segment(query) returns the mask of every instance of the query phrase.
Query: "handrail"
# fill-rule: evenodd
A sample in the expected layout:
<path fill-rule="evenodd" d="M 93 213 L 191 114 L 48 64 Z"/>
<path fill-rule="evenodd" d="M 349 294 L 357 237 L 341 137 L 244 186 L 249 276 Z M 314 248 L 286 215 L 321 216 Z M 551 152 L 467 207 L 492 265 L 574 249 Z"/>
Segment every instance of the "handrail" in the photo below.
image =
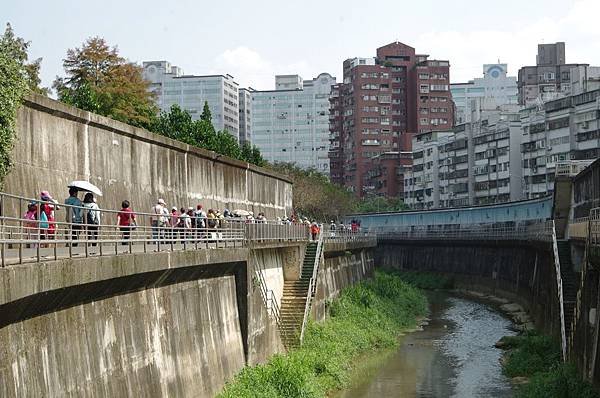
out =
<path fill-rule="evenodd" d="M 273 289 L 268 289 L 265 278 L 260 269 L 255 269 L 255 274 L 259 282 L 261 293 L 265 307 L 270 316 L 274 318 L 279 329 L 281 326 L 280 310 Z"/>
<path fill-rule="evenodd" d="M 561 333 L 561 350 L 563 361 L 567 360 L 566 359 L 566 327 L 565 323 L 564 302 L 563 289 L 560 260 L 554 222 L 552 219 L 552 239 L 554 259 L 556 277 L 557 287 L 557 291 L 559 302 L 560 319 Z"/>
<path fill-rule="evenodd" d="M 323 243 L 323 238 L 324 234 L 322 228 L 319 231 L 319 233 L 313 267 L 313 273 L 310 279 L 305 307 L 300 336 L 300 344 L 302 344 L 303 339 L 312 303 L 313 298 L 315 294 L 316 288 L 316 281 L 317 279 L 319 266 L 321 258 L 321 254 Z"/>
<path fill-rule="evenodd" d="M 368 228 L 368 231 L 376 233 L 378 238 L 398 239 L 411 240 L 443 239 L 466 240 L 525 240 L 548 241 L 552 241 L 553 220 L 530 223 L 520 223 L 509 225 L 499 225 L 491 223 L 485 223 L 465 226 L 461 225 L 437 226 L 393 227 Z"/>
<path fill-rule="evenodd" d="M 28 198 L 0 192 L 0 266 L 79 256 L 83 257 L 209 248 L 243 247 L 252 242 L 308 241 L 308 227 L 303 224 L 294 224 L 282 221 L 250 220 L 240 217 L 223 217 L 213 218 L 205 216 L 172 214 L 158 214 L 135 211 L 135 224 L 131 219 L 128 225 L 118 225 L 117 220 L 121 211 L 63 204 L 57 202 Z"/>

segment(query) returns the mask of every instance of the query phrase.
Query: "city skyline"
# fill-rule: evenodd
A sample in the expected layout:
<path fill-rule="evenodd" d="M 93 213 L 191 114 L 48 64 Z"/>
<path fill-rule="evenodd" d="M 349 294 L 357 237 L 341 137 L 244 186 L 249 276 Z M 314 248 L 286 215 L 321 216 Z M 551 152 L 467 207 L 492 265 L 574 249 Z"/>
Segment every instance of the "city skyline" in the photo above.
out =
<path fill-rule="evenodd" d="M 273 89 L 273 77 L 278 74 L 299 74 L 305 76 L 316 76 L 323 71 L 341 77 L 341 61 L 348 58 L 370 56 L 372 48 L 395 40 L 420 48 L 427 48 L 432 59 L 449 59 L 452 68 L 451 83 L 465 82 L 481 75 L 481 64 L 500 62 L 509 64 L 508 75 L 515 76 L 520 66 L 536 64 L 534 56 L 537 44 L 564 41 L 567 45 L 567 62 L 583 62 L 600 65 L 600 34 L 584 19 L 600 11 L 600 3 L 590 0 L 521 3 L 514 1 L 488 5 L 482 10 L 475 1 L 466 1 L 461 8 L 428 0 L 408 9 L 404 4 L 388 3 L 384 14 L 381 5 L 375 8 L 367 4 L 333 1 L 326 7 L 310 0 L 304 7 L 315 11 L 294 16 L 279 8 L 271 1 L 251 5 L 243 3 L 236 4 L 234 12 L 225 13 L 224 4 L 205 9 L 190 2 L 164 6 L 157 2 L 133 2 L 125 4 L 109 1 L 101 10 L 85 4 L 70 4 L 64 1 L 30 7 L 15 2 L 4 5 L 0 23 L 10 22 L 18 35 L 31 42 L 30 58 L 43 57 L 41 76 L 44 86 L 50 86 L 56 75 L 62 75 L 62 61 L 68 48 L 79 47 L 87 38 L 98 35 L 105 38 L 110 45 L 117 45 L 122 55 L 137 63 L 150 59 L 167 59 L 182 67 L 187 74 L 232 74 L 240 87 L 250 86 L 259 90 Z M 54 25 L 68 26 L 68 30 L 52 29 Z M 222 25 L 220 18 L 228 18 L 227 23 Z M 371 21 L 363 15 L 374 15 Z M 305 22 L 294 25 L 289 21 Z M 93 11 L 94 19 L 88 16 Z"/>

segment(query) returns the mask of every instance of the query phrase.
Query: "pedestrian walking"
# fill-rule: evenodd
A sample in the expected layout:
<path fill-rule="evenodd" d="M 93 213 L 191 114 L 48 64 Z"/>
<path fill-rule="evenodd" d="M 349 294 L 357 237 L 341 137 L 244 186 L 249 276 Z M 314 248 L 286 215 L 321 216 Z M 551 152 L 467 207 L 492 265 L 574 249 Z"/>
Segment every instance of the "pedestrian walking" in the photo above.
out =
<path fill-rule="evenodd" d="M 155 241 L 159 239 L 164 239 L 164 230 L 166 226 L 166 222 L 165 215 L 166 205 L 165 201 L 161 198 L 159 198 L 156 205 L 152 209 L 153 214 L 151 219 L 152 235 L 152 239 Z"/>
<path fill-rule="evenodd" d="M 316 221 L 313 221 L 311 225 L 310 226 L 310 231 L 312 238 L 313 241 L 317 240 L 317 237 L 319 233 L 320 229 Z"/>
<path fill-rule="evenodd" d="M 84 215 L 87 233 L 88 240 L 94 241 L 98 240 L 98 234 L 101 222 L 101 217 L 99 207 L 96 202 L 93 193 L 88 192 L 84 195 L 83 206 L 85 211 L 85 215 Z M 98 242 L 93 242 L 91 246 L 96 246 Z"/>
<path fill-rule="evenodd" d="M 136 226 L 136 216 L 130 206 L 130 202 L 127 200 L 122 201 L 122 207 L 117 216 L 117 221 L 120 232 L 121 230 L 123 242 L 121 243 L 124 245 L 128 243 L 124 241 L 129 240 L 131 236 L 131 232 Z"/>
<path fill-rule="evenodd" d="M 75 241 L 79 239 L 79 235 L 83 228 L 83 223 L 82 208 L 83 204 L 77 195 L 79 191 L 73 187 L 69 187 L 69 197 L 65 200 L 66 210 L 66 221 L 70 230 L 71 241 L 75 240 Z M 73 248 L 77 246 L 77 242 L 72 243 Z"/>
<path fill-rule="evenodd" d="M 56 236 L 55 210 L 59 210 L 59 207 L 56 200 L 54 200 L 48 191 L 41 191 L 40 198 L 44 202 L 40 203 L 39 217 L 40 239 L 54 240 Z M 44 247 L 48 245 L 41 246 L 39 247 Z"/>

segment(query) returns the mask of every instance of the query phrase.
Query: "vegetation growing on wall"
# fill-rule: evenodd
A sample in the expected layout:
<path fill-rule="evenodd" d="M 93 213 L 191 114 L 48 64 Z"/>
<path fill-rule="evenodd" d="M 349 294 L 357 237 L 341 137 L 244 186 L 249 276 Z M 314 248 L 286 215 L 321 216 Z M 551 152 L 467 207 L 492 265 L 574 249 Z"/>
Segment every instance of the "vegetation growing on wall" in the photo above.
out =
<path fill-rule="evenodd" d="M 39 86 L 40 81 L 39 72 L 41 58 L 29 63 L 27 51 L 30 43 L 16 36 L 11 26 L 7 24 L 6 30 L 0 38 L 0 183 L 8 173 L 12 164 L 11 153 L 16 135 L 16 119 L 17 111 L 23 98 L 28 92 L 33 91 L 43 94 L 47 91 Z"/>
<path fill-rule="evenodd" d="M 426 312 L 426 300 L 422 293 L 402 281 L 396 276 L 378 272 L 374 279 L 345 289 L 337 300 L 333 302 L 330 312 L 332 317 L 320 324 L 311 323 L 308 327 L 302 347 L 285 355 L 277 355 L 266 364 L 244 369 L 232 382 L 227 385 L 221 397 L 225 398 L 264 397 L 323 397 L 329 391 L 341 388 L 347 384 L 353 359 L 368 351 L 380 348 L 393 347 L 398 344 L 397 336 L 400 331 L 415 324 L 416 317 Z"/>
<path fill-rule="evenodd" d="M 583 381 L 572 364 L 561 362 L 560 347 L 549 337 L 533 333 L 529 333 L 521 336 L 504 337 L 505 347 L 510 349 L 503 367 L 504 373 L 510 377 L 529 377 L 529 382 L 518 387 L 517 397 L 522 398 L 595 398 L 600 397 L 587 382 Z"/>

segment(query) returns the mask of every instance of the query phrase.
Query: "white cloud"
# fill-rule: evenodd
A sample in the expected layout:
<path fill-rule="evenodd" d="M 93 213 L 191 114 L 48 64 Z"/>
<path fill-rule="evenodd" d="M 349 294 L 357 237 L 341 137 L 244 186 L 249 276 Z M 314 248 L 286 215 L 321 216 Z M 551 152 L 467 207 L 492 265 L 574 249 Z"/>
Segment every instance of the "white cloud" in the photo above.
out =
<path fill-rule="evenodd" d="M 482 75 L 481 63 L 495 63 L 499 58 L 501 62 L 509 64 L 509 74 L 515 75 L 521 66 L 534 64 L 538 43 L 547 43 L 559 41 L 566 41 L 567 62 L 600 64 L 600 30 L 596 29 L 593 18 L 600 13 L 600 0 L 582 0 L 575 2 L 563 17 L 533 19 L 532 22 L 517 29 L 505 30 L 483 30 L 466 32 L 460 31 L 431 31 L 419 36 L 415 44 L 416 49 L 427 49 L 432 58 L 451 60 L 451 79 L 455 82 L 468 80 Z"/>
<path fill-rule="evenodd" d="M 288 63 L 276 63 L 264 58 L 261 54 L 254 50 L 245 46 L 240 46 L 235 48 L 226 50 L 216 57 L 211 73 L 227 73 L 232 75 L 241 87 L 246 87 L 250 86 L 256 89 L 265 90 L 274 89 L 274 76 L 277 74 L 299 74 L 304 78 L 313 78 L 312 73 L 307 62 L 303 60 L 292 60 Z"/>

